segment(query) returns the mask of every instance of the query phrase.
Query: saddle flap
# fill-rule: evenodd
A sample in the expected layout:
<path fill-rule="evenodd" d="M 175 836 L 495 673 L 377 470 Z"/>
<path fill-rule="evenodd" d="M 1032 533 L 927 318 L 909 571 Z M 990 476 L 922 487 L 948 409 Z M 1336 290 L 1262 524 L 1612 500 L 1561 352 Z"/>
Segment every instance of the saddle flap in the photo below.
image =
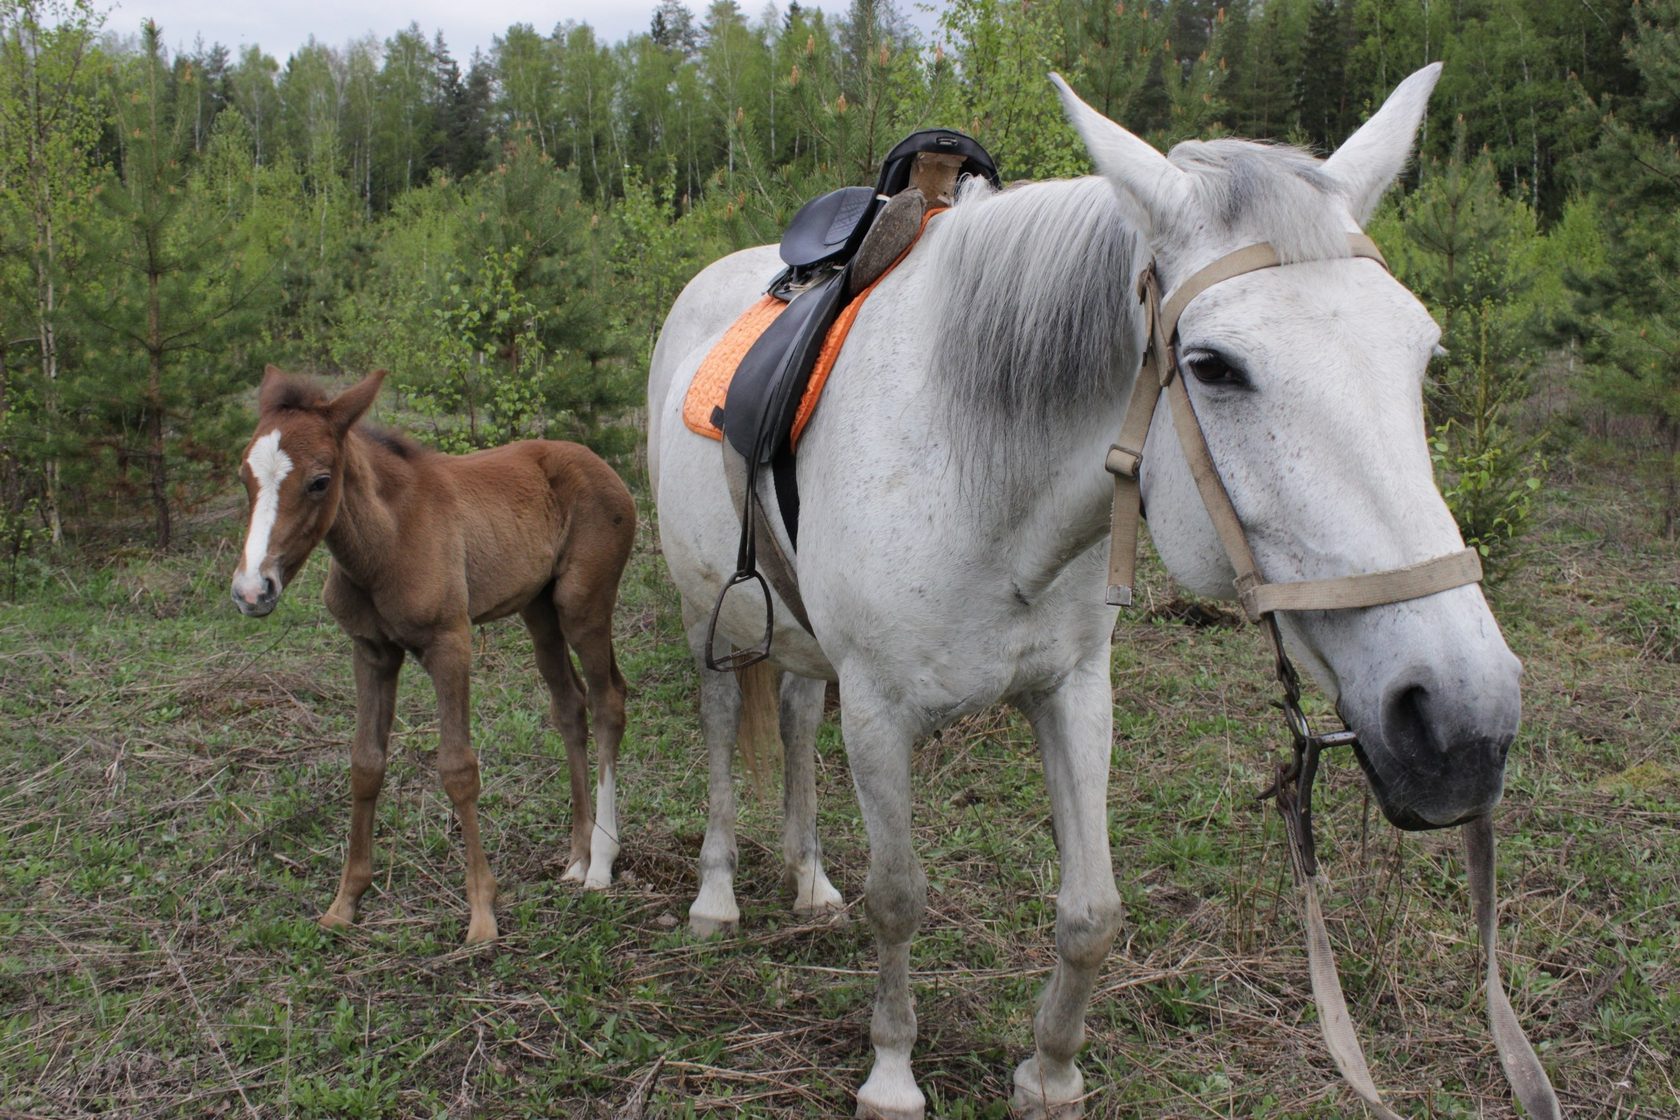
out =
<path fill-rule="evenodd" d="M 766 463 L 786 439 L 812 367 L 843 302 L 847 272 L 842 270 L 795 297 L 747 351 L 729 384 L 724 407 L 724 434 L 729 443 L 748 459 Z"/>
<path fill-rule="evenodd" d="M 869 187 L 851 186 L 832 191 L 808 202 L 794 216 L 783 236 L 779 249 L 781 259 L 792 268 L 806 268 L 831 260 L 849 259 L 867 230 L 876 201 L 876 192 Z"/>

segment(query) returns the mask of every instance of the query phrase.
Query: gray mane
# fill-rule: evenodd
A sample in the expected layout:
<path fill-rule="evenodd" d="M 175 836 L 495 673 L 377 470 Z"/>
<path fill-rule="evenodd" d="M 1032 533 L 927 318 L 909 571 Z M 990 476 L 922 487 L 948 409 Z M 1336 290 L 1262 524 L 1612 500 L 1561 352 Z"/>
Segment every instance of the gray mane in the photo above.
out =
<path fill-rule="evenodd" d="M 1133 286 L 1143 262 L 1141 237 L 1107 179 L 1090 177 L 1024 185 L 1001 192 L 970 179 L 932 246 L 937 292 L 931 301 L 934 378 L 951 390 L 953 434 L 977 453 L 963 458 L 999 462 L 1042 445 L 1066 419 L 1116 402 L 1121 363 L 1137 363 L 1142 332 Z M 1211 220 L 1238 245 L 1270 240 L 1286 262 L 1347 256 L 1348 248 L 1341 209 L 1330 204 L 1335 185 L 1314 156 L 1294 147 L 1225 139 L 1180 143 L 1168 158 L 1189 174 L 1195 217 Z"/>
<path fill-rule="evenodd" d="M 937 293 L 932 302 L 934 378 L 951 389 L 955 398 L 949 412 L 957 438 L 978 448 L 1038 446 L 1064 414 L 1096 406 L 1116 393 L 1115 372 L 1122 332 L 1136 332 L 1136 317 L 1126 307 L 1138 267 L 1139 237 L 1125 218 L 1109 182 L 1099 178 L 1026 184 L 1000 193 L 972 180 L 944 220 L 929 263 Z"/>

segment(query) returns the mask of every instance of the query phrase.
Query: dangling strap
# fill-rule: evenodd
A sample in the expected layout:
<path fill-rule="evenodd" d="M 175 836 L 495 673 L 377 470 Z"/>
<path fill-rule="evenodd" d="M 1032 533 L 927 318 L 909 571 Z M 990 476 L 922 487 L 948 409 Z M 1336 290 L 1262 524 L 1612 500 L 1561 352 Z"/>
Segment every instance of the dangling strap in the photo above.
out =
<path fill-rule="evenodd" d="M 1495 839 L 1490 815 L 1482 815 L 1463 825 L 1469 887 L 1482 947 L 1486 958 L 1486 988 L 1491 1032 L 1507 1078 L 1516 1097 L 1533 1120 L 1560 1120 L 1562 1113 L 1555 1091 L 1533 1048 L 1518 1021 L 1504 989 L 1498 968 L 1495 944 L 1497 917 L 1495 877 Z"/>
<path fill-rule="evenodd" d="M 1561 1109 L 1551 1082 L 1516 1017 L 1502 983 L 1497 963 L 1494 840 L 1491 817 L 1485 814 L 1463 825 L 1468 883 L 1481 946 L 1486 959 L 1485 987 L 1491 1032 L 1509 1085 L 1531 1120 L 1561 1120 Z M 1308 855 L 1299 816 L 1296 789 L 1286 782 L 1278 790 L 1278 805 L 1285 821 L 1294 878 L 1301 892 L 1311 982 L 1325 1044 L 1345 1081 L 1382 1120 L 1403 1120 L 1382 1101 L 1371 1075 L 1344 999 Z"/>
<path fill-rule="evenodd" d="M 1301 892 L 1311 986 L 1325 1044 L 1344 1080 L 1381 1120 L 1404 1120 L 1382 1100 L 1372 1078 L 1345 1001 L 1315 882 L 1317 876 L 1311 871 L 1300 824 L 1295 788 L 1286 784 L 1277 791 L 1278 807 L 1285 821 L 1294 880 Z"/>

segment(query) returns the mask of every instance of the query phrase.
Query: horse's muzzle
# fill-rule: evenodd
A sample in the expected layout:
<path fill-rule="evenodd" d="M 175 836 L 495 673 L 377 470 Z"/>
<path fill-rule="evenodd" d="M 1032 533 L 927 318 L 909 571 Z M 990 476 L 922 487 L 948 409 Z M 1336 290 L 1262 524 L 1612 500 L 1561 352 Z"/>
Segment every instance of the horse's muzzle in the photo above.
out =
<path fill-rule="evenodd" d="M 231 598 L 241 613 L 249 617 L 262 617 L 271 613 L 277 604 L 280 596 L 280 587 L 274 579 L 263 575 L 260 586 L 251 586 L 246 590 L 242 590 L 242 580 L 236 576 L 230 590 Z"/>
<path fill-rule="evenodd" d="M 1376 719 L 1360 730 L 1356 754 L 1386 818 L 1401 829 L 1422 830 L 1449 827 L 1491 811 L 1502 797 L 1506 758 L 1520 721 L 1520 696 L 1514 676 L 1508 688 L 1491 686 L 1472 691 L 1439 688 L 1429 673 L 1403 674 L 1383 691 Z"/>

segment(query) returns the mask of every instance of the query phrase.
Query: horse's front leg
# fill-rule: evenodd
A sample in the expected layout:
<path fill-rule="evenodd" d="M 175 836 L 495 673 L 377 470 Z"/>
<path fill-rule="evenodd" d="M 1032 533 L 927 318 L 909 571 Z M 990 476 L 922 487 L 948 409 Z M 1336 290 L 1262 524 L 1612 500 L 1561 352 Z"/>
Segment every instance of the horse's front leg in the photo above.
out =
<path fill-rule="evenodd" d="M 352 801 L 351 823 L 346 857 L 336 898 L 318 921 L 325 929 L 345 928 L 355 921 L 360 898 L 372 882 L 372 833 L 376 805 L 385 775 L 388 739 L 393 719 L 399 672 L 404 659 L 403 649 L 392 644 L 354 637 L 353 662 L 357 701 L 356 723 L 350 758 Z"/>
<path fill-rule="evenodd" d="M 432 680 L 437 697 L 440 729 L 437 765 L 440 781 L 456 812 L 466 850 L 466 892 L 470 913 L 466 944 L 474 944 L 494 939 L 498 933 L 493 907 L 496 885 L 482 847 L 477 812 L 481 784 L 478 760 L 470 744 L 470 628 L 464 623 L 459 628 L 441 632 L 421 654 L 422 662 Z"/>
<path fill-rule="evenodd" d="M 926 909 L 927 879 L 912 849 L 910 763 L 915 732 L 874 688 L 849 687 L 844 673 L 841 680 L 843 736 L 869 839 L 870 860 L 865 889 L 865 908 L 877 940 L 878 983 L 870 1031 L 876 1061 L 858 1093 L 856 1116 L 872 1120 L 922 1120 L 926 1101 L 914 1078 L 910 1059 L 918 1028 L 908 974 L 909 947 Z"/>
<path fill-rule="evenodd" d="M 1109 841 L 1106 796 L 1113 723 L 1108 646 L 1104 647 L 1054 690 L 1023 705 L 1040 743 L 1061 863 L 1056 932 L 1059 959 L 1035 1018 L 1035 1053 L 1015 1070 L 1012 1107 L 1019 1118 L 1069 1118 L 1083 1115 L 1083 1080 L 1074 1060 L 1085 1039 L 1085 1016 L 1093 984 L 1120 924 L 1123 912 L 1114 877 Z"/>
<path fill-rule="evenodd" d="M 795 914 L 820 918 L 841 908 L 844 900 L 825 874 L 817 829 L 815 769 L 815 741 L 822 717 L 826 682 L 784 672 L 780 694 L 780 733 L 784 750 L 784 816 L 783 831 L 784 887 L 791 893 Z"/>

